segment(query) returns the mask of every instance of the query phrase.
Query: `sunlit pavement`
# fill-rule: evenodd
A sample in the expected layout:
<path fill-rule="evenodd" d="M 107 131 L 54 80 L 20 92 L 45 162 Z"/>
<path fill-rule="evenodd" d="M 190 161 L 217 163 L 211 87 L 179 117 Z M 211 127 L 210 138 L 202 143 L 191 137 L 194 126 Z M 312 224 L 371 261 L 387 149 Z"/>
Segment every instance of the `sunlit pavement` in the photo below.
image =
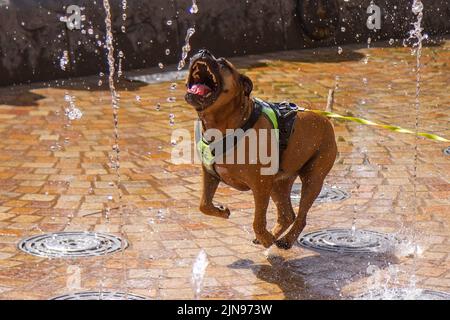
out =
<path fill-rule="evenodd" d="M 176 90 L 170 90 L 170 83 L 148 85 L 131 83 L 122 78 L 120 85 L 120 140 L 122 209 L 118 211 L 108 197 L 118 198 L 115 186 L 108 182 L 118 180 L 108 160 L 113 142 L 113 126 L 110 95 L 103 76 L 103 86 L 98 85 L 99 77 L 90 77 L 57 87 L 55 82 L 49 87 L 38 85 L 2 88 L 0 94 L 0 299 L 46 299 L 67 293 L 92 290 L 125 291 L 155 299 L 192 298 L 191 272 L 194 260 L 202 248 L 206 251 L 209 261 L 200 298 L 251 299 L 340 299 L 354 297 L 387 282 L 388 286 L 407 287 L 415 272 L 417 287 L 450 292 L 450 157 L 442 153 L 448 144 L 419 137 L 417 178 L 413 180 L 415 145 L 415 136 L 348 122 L 333 121 L 340 155 L 326 181 L 329 187 L 335 186 L 351 193 L 351 197 L 344 201 L 315 204 L 310 212 L 305 232 L 328 228 L 350 228 L 355 215 L 357 228 L 397 234 L 419 244 L 418 259 L 412 259 L 413 245 L 405 245 L 392 254 L 384 256 L 325 254 L 295 246 L 288 252 L 272 247 L 269 251 L 253 244 L 252 218 L 253 200 L 250 192 L 239 192 L 225 186 L 220 187 L 215 201 L 228 205 L 232 213 L 228 220 L 204 216 L 198 210 L 200 191 L 200 165 L 175 165 L 170 162 L 171 132 L 178 127 L 193 130 L 194 111 L 184 102 L 184 84 L 178 81 Z M 233 60 L 254 80 L 254 96 L 273 101 L 289 100 L 309 108 L 324 110 L 328 89 L 337 87 L 333 112 L 361 117 L 414 130 L 415 60 L 408 48 L 386 44 L 384 47 L 370 49 L 345 46 L 341 55 L 336 48 L 296 51 L 245 57 Z M 17 242 L 26 237 L 43 233 L 86 230 L 112 233 L 126 238 L 131 244 L 126 250 L 106 256 L 71 259 L 47 259 L 33 256 L 17 250 Z M 450 138 L 449 114 L 450 108 L 450 40 L 438 46 L 424 48 L 423 58 L 419 130 Z M 66 91 L 76 99 L 75 103 L 84 116 L 68 125 L 61 108 L 67 106 L 64 96 Z M 111 208 L 108 221 L 100 212 L 108 202 Z M 272 204 L 268 212 L 270 225 L 274 223 L 275 210 Z M 168 123 L 171 112 L 175 116 L 173 127 Z M 170 96 L 176 97 L 176 103 L 166 102 Z M 416 184 L 416 199 L 413 190 L 414 180 Z"/>

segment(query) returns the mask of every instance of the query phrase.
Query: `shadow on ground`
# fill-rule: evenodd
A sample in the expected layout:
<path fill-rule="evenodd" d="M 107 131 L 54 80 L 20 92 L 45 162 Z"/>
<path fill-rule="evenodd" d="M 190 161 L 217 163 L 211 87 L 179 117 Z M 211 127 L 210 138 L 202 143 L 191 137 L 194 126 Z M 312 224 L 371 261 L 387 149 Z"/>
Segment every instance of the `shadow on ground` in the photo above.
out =
<path fill-rule="evenodd" d="M 63 90 L 78 91 L 88 91 L 95 92 L 102 91 L 109 92 L 109 87 L 106 79 L 102 76 L 102 85 L 98 86 L 99 77 L 89 77 L 73 79 L 57 80 L 46 83 L 38 83 L 34 84 L 13 86 L 0 88 L 0 105 L 5 105 L 23 107 L 38 106 L 38 101 L 47 98 L 44 95 L 33 92 L 35 90 L 50 88 L 55 88 Z M 121 80 L 115 83 L 116 89 L 119 91 L 135 91 L 148 84 L 135 81 Z"/>
<path fill-rule="evenodd" d="M 359 280 L 368 277 L 367 270 L 369 264 L 380 269 L 386 269 L 389 265 L 397 262 L 396 258 L 391 256 L 371 255 L 347 255 L 328 253 L 322 253 L 319 255 L 309 256 L 297 259 L 286 260 L 282 257 L 269 255 L 267 260 L 270 264 L 255 264 L 252 260 L 244 259 L 238 260 L 228 266 L 233 269 L 251 269 L 257 278 L 269 283 L 277 285 L 283 292 L 285 299 L 290 300 L 314 299 L 323 300 L 337 300 L 345 298 L 340 291 L 348 284 Z"/>

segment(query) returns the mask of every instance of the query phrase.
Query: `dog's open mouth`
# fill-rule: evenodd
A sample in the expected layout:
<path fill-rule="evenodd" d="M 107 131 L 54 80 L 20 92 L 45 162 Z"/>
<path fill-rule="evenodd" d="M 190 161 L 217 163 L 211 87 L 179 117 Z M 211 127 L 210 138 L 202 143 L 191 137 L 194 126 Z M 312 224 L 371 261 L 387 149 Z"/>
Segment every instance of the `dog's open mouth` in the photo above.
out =
<path fill-rule="evenodd" d="M 218 88 L 218 82 L 214 73 L 210 68 L 209 64 L 205 61 L 196 61 L 191 69 L 190 80 L 188 86 L 187 92 L 195 95 L 207 98 L 211 96 Z"/>

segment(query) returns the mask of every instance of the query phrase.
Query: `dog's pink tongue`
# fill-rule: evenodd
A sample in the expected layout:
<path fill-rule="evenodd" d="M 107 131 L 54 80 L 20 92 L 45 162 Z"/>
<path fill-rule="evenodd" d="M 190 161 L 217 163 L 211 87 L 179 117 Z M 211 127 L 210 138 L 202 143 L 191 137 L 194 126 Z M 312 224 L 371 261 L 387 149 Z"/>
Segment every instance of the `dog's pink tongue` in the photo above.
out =
<path fill-rule="evenodd" d="M 188 92 L 196 95 L 200 95 L 203 96 L 212 91 L 211 90 L 208 86 L 207 86 L 203 84 L 193 84 L 188 90 Z"/>

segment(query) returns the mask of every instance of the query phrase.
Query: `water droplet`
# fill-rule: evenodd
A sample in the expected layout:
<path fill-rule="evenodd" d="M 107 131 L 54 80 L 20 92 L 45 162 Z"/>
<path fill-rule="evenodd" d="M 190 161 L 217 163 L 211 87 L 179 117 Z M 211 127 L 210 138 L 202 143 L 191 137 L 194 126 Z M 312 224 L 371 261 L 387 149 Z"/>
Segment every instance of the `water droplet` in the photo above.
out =
<path fill-rule="evenodd" d="M 197 300 L 200 295 L 203 286 L 204 276 L 209 263 L 207 253 L 202 249 L 196 258 L 193 265 L 192 271 L 192 275 L 191 279 L 194 291 L 195 299 L 196 297 Z"/>
<path fill-rule="evenodd" d="M 190 13 L 193 14 L 197 14 L 199 10 L 197 3 L 196 5 L 196 0 L 193 0 L 193 2 L 191 8 L 189 10 Z"/>
<path fill-rule="evenodd" d="M 161 69 L 165 68 L 164 67 L 164 65 L 161 61 L 159 64 L 158 62 L 158 67 Z"/>
<path fill-rule="evenodd" d="M 170 88 L 170 90 L 175 90 L 177 88 L 177 84 L 175 83 L 171 83 Z"/>
<path fill-rule="evenodd" d="M 414 0 L 414 2 L 412 8 L 412 12 L 416 15 L 417 15 L 423 11 L 423 5 L 421 1 L 419 0 Z"/>
<path fill-rule="evenodd" d="M 157 212 L 157 213 L 156 217 L 160 220 L 164 220 L 165 219 L 164 212 L 162 209 L 159 209 Z"/>
<path fill-rule="evenodd" d="M 69 120 L 77 120 L 81 118 L 83 114 L 82 114 L 81 110 L 76 107 L 75 102 L 75 97 L 71 96 L 70 95 L 66 93 L 64 97 L 65 101 L 69 103 L 69 105 L 66 109 L 65 107 L 65 114 Z M 68 125 L 67 123 L 66 126 Z"/>
<path fill-rule="evenodd" d="M 176 102 L 176 98 L 174 97 L 168 97 L 167 100 L 167 102 L 172 103 Z"/>
<path fill-rule="evenodd" d="M 342 47 L 338 47 L 338 54 L 342 54 L 343 50 Z"/>
<path fill-rule="evenodd" d="M 161 107 L 160 103 L 157 103 L 155 109 L 157 110 L 155 111 L 160 111 Z"/>
<path fill-rule="evenodd" d="M 345 32 L 346 30 L 346 28 L 345 27 L 341 27 L 340 31 L 341 29 L 341 32 Z"/>
<path fill-rule="evenodd" d="M 66 67 L 69 61 L 68 52 L 66 49 L 64 52 L 63 50 L 63 54 L 60 59 L 60 67 L 64 72 L 66 69 Z"/>
<path fill-rule="evenodd" d="M 88 29 L 88 34 L 91 35 L 93 34 L 93 29 L 91 28 Z"/>
<path fill-rule="evenodd" d="M 187 58 L 188 54 L 191 49 L 191 47 L 189 43 L 190 39 L 195 32 L 195 29 L 193 28 L 189 28 L 187 31 L 185 39 L 185 44 L 182 48 L 182 56 L 180 61 L 179 62 L 177 69 L 180 70 L 185 66 L 185 62 Z"/>
<path fill-rule="evenodd" d="M 368 64 L 370 57 L 370 55 L 366 55 L 364 59 L 363 58 L 363 63 L 366 64 Z"/>
<path fill-rule="evenodd" d="M 122 25 L 121 28 L 122 33 L 125 33 L 126 31 L 126 27 Z"/>
<path fill-rule="evenodd" d="M 62 148 L 59 144 L 55 144 L 55 145 L 50 146 L 50 149 L 53 151 L 57 151 L 61 149 Z"/>
<path fill-rule="evenodd" d="M 141 101 L 141 97 L 138 95 L 136 95 L 135 99 L 136 97 L 136 101 L 140 102 Z"/>
<path fill-rule="evenodd" d="M 166 24 L 169 26 L 171 26 L 173 22 L 171 21 L 173 20 L 167 20 Z"/>
<path fill-rule="evenodd" d="M 389 41 L 389 44 L 392 45 L 394 44 L 395 40 L 391 38 Z"/>
<path fill-rule="evenodd" d="M 166 49 L 165 52 L 166 55 L 169 55 L 170 53 L 170 49 Z"/>
<path fill-rule="evenodd" d="M 75 107 L 71 109 L 66 109 L 66 116 L 67 116 L 69 120 L 76 120 L 81 119 L 82 115 L 82 111 Z"/>

